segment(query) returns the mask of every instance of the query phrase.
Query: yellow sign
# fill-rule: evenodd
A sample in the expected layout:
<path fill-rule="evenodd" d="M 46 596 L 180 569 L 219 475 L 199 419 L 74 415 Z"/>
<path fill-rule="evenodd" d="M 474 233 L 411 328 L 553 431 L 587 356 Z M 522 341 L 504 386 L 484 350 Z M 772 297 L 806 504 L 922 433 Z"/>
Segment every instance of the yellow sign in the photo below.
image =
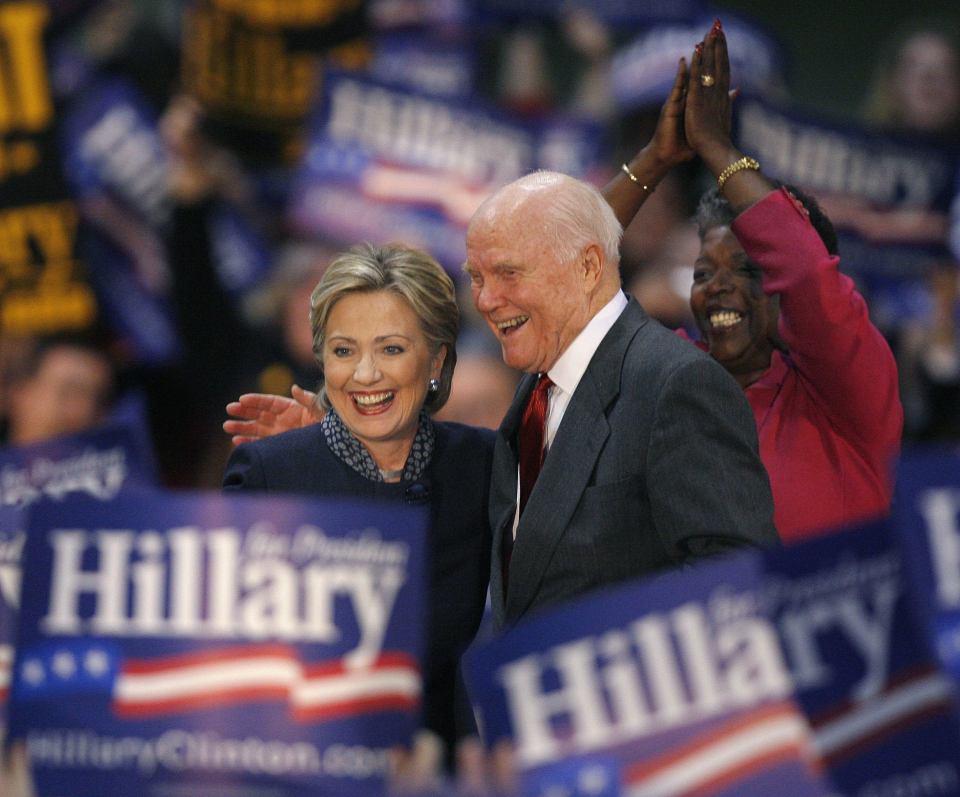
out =
<path fill-rule="evenodd" d="M 96 314 L 96 301 L 89 286 L 77 280 L 81 268 L 74 255 L 78 214 L 72 202 L 61 201 L 14 208 L 0 211 L 0 330 L 20 334 L 37 334 L 85 327 L 92 323 Z"/>
<path fill-rule="evenodd" d="M 42 2 L 10 2 L 0 4 L 0 134 L 15 132 L 36 132 L 45 129 L 51 122 L 53 115 L 43 47 L 43 34 L 49 12 Z"/>
<path fill-rule="evenodd" d="M 309 27 L 329 25 L 340 16 L 354 12 L 363 5 L 363 0 L 213 0 L 214 4 L 221 9 L 234 13 L 252 24 L 274 27 Z"/>
<path fill-rule="evenodd" d="M 239 24 L 236 16 L 212 7 L 198 5 L 185 16 L 184 63 L 183 77 L 188 89 L 209 108 L 216 111 L 234 111 L 262 121 L 290 122 L 302 119 L 309 109 L 319 64 L 315 54 L 289 52 L 282 32 L 256 29 Z"/>

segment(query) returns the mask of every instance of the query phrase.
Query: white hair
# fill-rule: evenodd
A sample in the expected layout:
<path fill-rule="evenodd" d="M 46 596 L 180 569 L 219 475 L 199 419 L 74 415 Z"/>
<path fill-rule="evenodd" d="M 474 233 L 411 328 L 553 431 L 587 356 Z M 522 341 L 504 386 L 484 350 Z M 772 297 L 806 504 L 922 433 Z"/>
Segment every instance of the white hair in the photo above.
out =
<path fill-rule="evenodd" d="M 586 246 L 595 243 L 601 247 L 606 261 L 616 269 L 619 265 L 619 250 L 623 229 L 613 210 L 598 190 L 590 184 L 558 172 L 539 170 L 520 178 L 499 191 L 487 200 L 484 205 L 508 195 L 515 198 L 514 209 L 537 195 L 542 199 L 545 225 L 543 232 L 550 237 L 552 246 L 559 260 L 564 262 L 575 259 Z"/>

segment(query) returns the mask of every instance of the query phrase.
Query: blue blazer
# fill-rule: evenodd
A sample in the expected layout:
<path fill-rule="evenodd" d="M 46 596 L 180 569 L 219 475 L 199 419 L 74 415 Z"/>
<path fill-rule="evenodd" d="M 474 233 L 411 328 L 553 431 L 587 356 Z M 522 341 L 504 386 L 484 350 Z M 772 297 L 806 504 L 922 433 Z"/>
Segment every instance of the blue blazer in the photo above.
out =
<path fill-rule="evenodd" d="M 570 401 L 521 518 L 511 556 L 506 602 L 500 564 L 504 536 L 512 533 L 517 491 L 517 433 L 524 406 L 537 378 L 525 377 L 497 434 L 491 486 L 491 522 L 494 544 L 490 588 L 494 626 L 498 628 L 527 614 L 605 585 L 649 574 L 741 546 L 774 544 L 777 540 L 769 480 L 759 457 L 756 425 L 742 389 L 717 362 L 652 319 L 632 300 L 602 341 Z"/>

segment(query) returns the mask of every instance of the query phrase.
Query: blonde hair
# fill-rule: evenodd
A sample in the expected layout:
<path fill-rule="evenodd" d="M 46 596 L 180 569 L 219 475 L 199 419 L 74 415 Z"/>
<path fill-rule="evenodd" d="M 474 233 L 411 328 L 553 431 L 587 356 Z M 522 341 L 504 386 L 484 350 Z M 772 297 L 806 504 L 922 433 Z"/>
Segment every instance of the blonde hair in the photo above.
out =
<path fill-rule="evenodd" d="M 436 412 L 445 404 L 449 396 L 456 359 L 455 344 L 459 329 L 459 313 L 453 281 L 435 259 L 421 251 L 398 244 L 379 246 L 362 243 L 340 254 L 331 262 L 312 293 L 310 318 L 313 337 L 313 349 L 320 366 L 321 382 L 318 392 L 318 403 L 325 409 L 331 409 L 325 387 L 323 371 L 323 351 L 326 324 L 333 306 L 347 294 L 381 291 L 390 291 L 405 299 L 415 313 L 430 346 L 436 355 L 445 346 L 446 354 L 441 370 L 438 389 L 427 393 L 424 406 L 428 412 Z"/>

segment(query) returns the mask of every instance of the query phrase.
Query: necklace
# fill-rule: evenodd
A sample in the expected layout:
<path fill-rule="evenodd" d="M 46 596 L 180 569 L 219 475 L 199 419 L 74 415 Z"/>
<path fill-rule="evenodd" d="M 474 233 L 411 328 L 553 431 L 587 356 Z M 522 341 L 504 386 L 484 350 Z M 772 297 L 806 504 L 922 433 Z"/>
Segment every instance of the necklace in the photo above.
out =
<path fill-rule="evenodd" d="M 378 469 L 380 474 L 384 481 L 400 480 L 404 472 L 404 469 L 391 470 Z"/>

